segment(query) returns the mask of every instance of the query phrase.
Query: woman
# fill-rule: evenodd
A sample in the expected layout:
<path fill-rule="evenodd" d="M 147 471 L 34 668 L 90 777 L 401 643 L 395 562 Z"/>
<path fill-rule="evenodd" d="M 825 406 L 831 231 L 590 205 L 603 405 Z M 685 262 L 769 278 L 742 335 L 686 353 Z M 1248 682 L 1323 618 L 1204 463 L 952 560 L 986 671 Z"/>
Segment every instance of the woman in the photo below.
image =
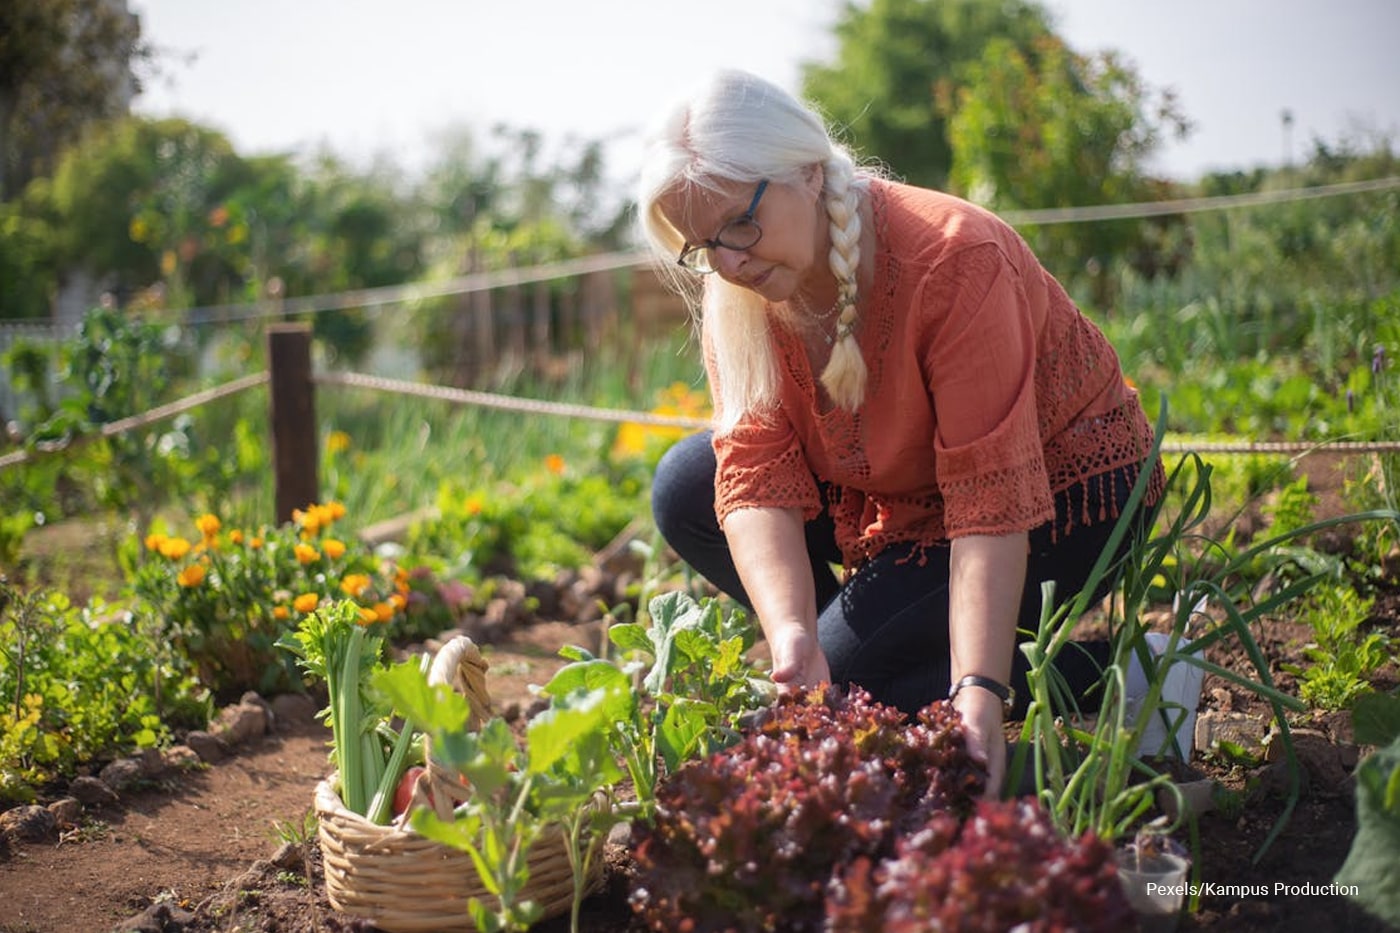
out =
<path fill-rule="evenodd" d="M 652 498 L 658 527 L 679 555 L 723 591 L 754 610 L 770 647 L 776 681 L 810 684 L 828 680 L 861 685 L 877 699 L 911 711 L 949 695 L 965 719 L 971 751 L 988 763 L 993 789 L 1004 775 L 1003 717 L 1025 682 L 1016 629 L 1038 627 L 1042 581 L 1053 580 L 1062 597 L 1077 593 L 1097 559 L 1152 443 L 1152 431 L 1112 349 L 1010 227 L 985 211 L 949 195 L 894 183 L 859 169 L 814 113 L 781 89 L 748 73 L 726 70 L 668 113 L 650 137 L 640 181 L 639 211 L 645 235 L 658 259 L 696 306 L 716 416 L 715 429 L 677 443 L 659 465 Z M 1061 671 L 1082 690 L 1098 676 L 1092 658 L 1070 650 Z M 1161 495 L 1161 466 L 1154 463 L 1149 502 Z"/>

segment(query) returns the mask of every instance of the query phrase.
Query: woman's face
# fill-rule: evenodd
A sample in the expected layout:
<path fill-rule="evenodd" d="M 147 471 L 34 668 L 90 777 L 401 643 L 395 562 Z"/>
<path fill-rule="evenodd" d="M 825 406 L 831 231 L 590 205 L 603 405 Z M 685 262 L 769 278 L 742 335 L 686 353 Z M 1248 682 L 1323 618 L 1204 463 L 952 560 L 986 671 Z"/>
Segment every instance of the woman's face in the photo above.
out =
<path fill-rule="evenodd" d="M 734 250 L 721 246 L 711 249 L 711 262 L 716 273 L 727 281 L 755 292 L 772 302 L 785 301 L 811 276 L 828 274 L 827 264 L 818 260 L 825 255 L 826 228 L 824 212 L 816 202 L 823 182 L 820 166 L 814 166 L 795 184 L 769 182 L 752 215 L 762 232 L 759 241 L 746 250 Z M 659 209 L 690 245 L 715 241 L 725 226 L 750 210 L 758 184 L 722 182 L 713 190 L 694 185 L 680 186 L 659 199 Z"/>

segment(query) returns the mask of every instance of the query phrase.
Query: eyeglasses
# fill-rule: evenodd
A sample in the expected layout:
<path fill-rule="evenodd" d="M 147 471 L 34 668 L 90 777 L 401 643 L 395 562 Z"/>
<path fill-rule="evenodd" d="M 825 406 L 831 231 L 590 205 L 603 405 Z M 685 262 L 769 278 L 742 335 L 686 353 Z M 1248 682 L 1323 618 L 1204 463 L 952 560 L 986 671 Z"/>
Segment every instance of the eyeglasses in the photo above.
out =
<path fill-rule="evenodd" d="M 766 179 L 759 182 L 753 198 L 745 212 L 724 224 L 714 238 L 697 244 L 686 243 L 677 260 L 679 265 L 698 274 L 707 274 L 715 271 L 713 250 L 721 247 L 736 251 L 748 250 L 757 244 L 762 236 L 762 231 L 754 216 L 768 183 Z"/>

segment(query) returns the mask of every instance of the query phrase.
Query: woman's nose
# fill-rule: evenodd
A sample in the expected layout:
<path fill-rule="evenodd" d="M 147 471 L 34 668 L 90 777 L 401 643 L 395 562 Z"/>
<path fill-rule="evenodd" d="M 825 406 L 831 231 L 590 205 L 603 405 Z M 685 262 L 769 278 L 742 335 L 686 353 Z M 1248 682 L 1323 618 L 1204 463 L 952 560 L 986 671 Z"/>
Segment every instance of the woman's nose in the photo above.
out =
<path fill-rule="evenodd" d="M 715 246 L 712 251 L 712 260 L 716 270 L 725 278 L 732 281 L 738 281 L 742 268 L 747 264 L 749 257 L 748 250 L 736 250 L 721 246 Z"/>

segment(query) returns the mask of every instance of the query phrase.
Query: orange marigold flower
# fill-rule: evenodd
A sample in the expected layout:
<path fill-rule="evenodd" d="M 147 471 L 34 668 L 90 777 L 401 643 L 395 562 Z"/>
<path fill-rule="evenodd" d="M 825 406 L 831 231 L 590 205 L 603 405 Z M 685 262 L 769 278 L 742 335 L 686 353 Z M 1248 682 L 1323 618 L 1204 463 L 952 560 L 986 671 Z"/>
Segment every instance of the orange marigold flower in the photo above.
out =
<path fill-rule="evenodd" d="M 206 576 L 206 567 L 200 563 L 194 563 L 182 569 L 177 576 L 178 585 L 185 588 L 193 588 L 202 584 Z"/>
<path fill-rule="evenodd" d="M 190 550 L 191 544 L 188 540 L 181 537 L 166 537 L 161 540 L 158 547 L 159 553 L 170 560 L 178 560 L 184 557 Z"/>
<path fill-rule="evenodd" d="M 545 465 L 548 471 L 555 475 L 563 475 L 566 465 L 563 457 L 558 454 L 548 454 L 545 459 Z"/>
<path fill-rule="evenodd" d="M 264 544 L 264 539 L 260 536 L 254 536 L 248 540 L 248 546 L 252 549 L 256 550 L 262 548 Z"/>
<path fill-rule="evenodd" d="M 1124 383 L 1129 389 L 1136 390 L 1138 387 L 1135 381 L 1129 376 L 1125 374 L 1123 378 Z"/>
<path fill-rule="evenodd" d="M 345 506 L 341 503 L 337 501 L 332 501 L 325 504 L 324 508 L 327 510 L 332 520 L 337 520 L 345 516 L 347 511 Z"/>
<path fill-rule="evenodd" d="M 341 541 L 337 539 L 325 539 L 321 544 L 323 552 L 332 560 L 338 559 L 344 555 L 346 551 L 346 545 Z"/>
<path fill-rule="evenodd" d="M 475 495 L 467 499 L 464 505 L 464 511 L 470 516 L 480 515 L 484 507 L 484 502 L 480 496 Z"/>
<path fill-rule="evenodd" d="M 206 541 L 216 536 L 222 527 L 220 519 L 215 515 L 210 513 L 206 513 L 198 517 L 195 523 L 202 536 Z"/>
<path fill-rule="evenodd" d="M 374 609 L 366 607 L 358 607 L 358 618 L 359 624 L 366 626 L 381 621 L 378 615 Z"/>
<path fill-rule="evenodd" d="M 320 559 L 321 554 L 313 547 L 304 543 L 297 543 L 294 548 L 294 553 L 297 560 L 304 565 L 312 563 Z"/>
<path fill-rule="evenodd" d="M 373 609 L 379 622 L 387 622 L 393 617 L 395 610 L 394 606 L 387 601 L 381 601 L 374 604 Z"/>
<path fill-rule="evenodd" d="M 389 604 L 397 611 L 403 611 L 406 607 L 408 602 L 406 596 L 402 594 L 396 593 L 388 597 Z"/>
<path fill-rule="evenodd" d="M 282 605 L 278 605 L 273 608 L 272 612 L 273 618 L 279 621 L 286 620 L 290 614 L 288 608 Z"/>
<path fill-rule="evenodd" d="M 347 574 L 340 583 L 340 590 L 350 597 L 357 597 L 367 589 L 371 583 L 370 577 L 365 574 Z"/>
<path fill-rule="evenodd" d="M 229 532 L 228 539 L 233 544 L 238 545 L 243 543 L 245 537 L 243 531 L 238 529 L 234 529 Z"/>
<path fill-rule="evenodd" d="M 319 603 L 319 596 L 315 593 L 304 593 L 296 597 L 293 602 L 293 608 L 297 611 L 303 613 L 309 613 L 314 611 L 317 607 Z"/>
<path fill-rule="evenodd" d="M 154 552 L 160 551 L 163 542 L 167 540 L 167 536 L 163 533 L 153 532 L 144 539 L 144 544 L 147 549 Z"/>

